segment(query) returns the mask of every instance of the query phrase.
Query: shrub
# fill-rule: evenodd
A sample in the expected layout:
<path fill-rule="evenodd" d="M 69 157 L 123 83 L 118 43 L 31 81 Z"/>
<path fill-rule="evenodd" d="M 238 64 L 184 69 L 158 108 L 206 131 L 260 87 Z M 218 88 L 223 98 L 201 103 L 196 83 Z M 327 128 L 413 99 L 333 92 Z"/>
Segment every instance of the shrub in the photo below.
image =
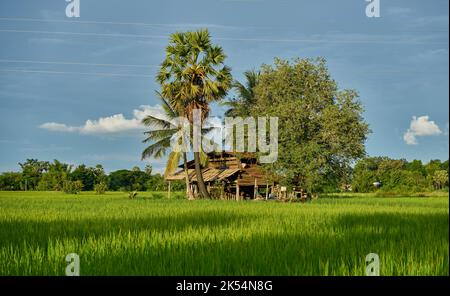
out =
<path fill-rule="evenodd" d="M 108 188 L 107 189 L 107 184 L 103 182 L 99 183 L 94 185 L 94 190 L 96 193 L 97 194 L 104 194 Z"/>
<path fill-rule="evenodd" d="M 46 191 L 51 190 L 53 189 L 51 185 L 48 181 L 42 180 L 40 180 L 38 184 L 37 189 L 39 191 Z"/>
<path fill-rule="evenodd" d="M 160 199 L 164 198 L 164 195 L 161 193 L 153 193 L 152 196 L 153 199 Z"/>
<path fill-rule="evenodd" d="M 64 181 L 63 186 L 63 191 L 68 194 L 78 194 L 83 188 L 83 183 L 80 181 Z"/>
<path fill-rule="evenodd" d="M 129 199 L 135 199 L 137 197 L 138 193 L 137 191 L 131 191 L 133 192 L 129 192 Z"/>

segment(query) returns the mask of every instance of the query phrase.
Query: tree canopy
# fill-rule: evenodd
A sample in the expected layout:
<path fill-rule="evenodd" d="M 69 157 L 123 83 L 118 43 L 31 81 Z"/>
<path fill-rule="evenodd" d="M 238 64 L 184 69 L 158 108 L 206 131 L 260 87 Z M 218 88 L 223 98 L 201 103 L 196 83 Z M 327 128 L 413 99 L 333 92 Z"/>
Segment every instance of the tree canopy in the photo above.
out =
<path fill-rule="evenodd" d="M 335 82 L 330 76 L 324 59 L 296 59 L 292 62 L 276 58 L 273 65 L 263 65 L 253 90 L 254 95 L 253 104 L 249 105 L 249 114 L 255 117 L 262 116 L 278 116 L 279 134 L 278 139 L 279 143 L 278 158 L 276 162 L 270 165 L 270 169 L 279 173 L 290 184 L 300 186 L 310 191 L 318 191 L 327 184 L 336 184 L 347 176 L 351 163 L 365 155 L 365 141 L 370 129 L 362 117 L 363 107 L 359 101 L 357 92 L 353 90 L 340 90 Z"/>

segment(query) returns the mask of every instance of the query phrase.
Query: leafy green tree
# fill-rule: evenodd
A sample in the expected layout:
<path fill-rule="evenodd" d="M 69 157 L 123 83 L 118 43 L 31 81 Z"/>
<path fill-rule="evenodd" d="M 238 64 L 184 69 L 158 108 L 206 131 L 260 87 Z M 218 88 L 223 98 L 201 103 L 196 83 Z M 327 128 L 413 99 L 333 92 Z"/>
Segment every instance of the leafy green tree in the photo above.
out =
<path fill-rule="evenodd" d="M 448 183 L 448 171 L 439 169 L 441 162 L 437 160 L 434 160 L 424 166 L 420 160 L 415 160 L 408 162 L 403 159 L 397 160 L 384 157 L 372 157 L 362 159 L 355 165 L 353 173 L 353 183 L 352 181 L 353 190 L 357 192 L 368 192 L 376 190 L 371 184 L 375 181 L 381 181 L 382 185 L 380 190 L 390 192 L 405 192 L 403 193 L 425 191 L 444 188 Z M 433 176 L 428 174 L 433 172 Z"/>
<path fill-rule="evenodd" d="M 48 171 L 49 165 L 49 161 L 40 161 L 36 159 L 28 159 L 23 163 L 19 163 L 22 170 L 22 176 L 24 183 L 24 190 L 32 190 L 36 188 L 44 172 Z"/>
<path fill-rule="evenodd" d="M 373 184 L 375 182 L 379 182 L 378 169 L 379 166 L 382 161 L 388 159 L 384 157 L 369 157 L 360 160 L 356 164 L 353 170 L 353 174 L 352 187 L 353 191 L 358 192 L 371 192 L 376 189 Z"/>
<path fill-rule="evenodd" d="M 104 183 L 106 184 L 108 180 L 108 176 L 106 174 L 102 165 L 101 164 L 97 164 L 93 169 L 95 177 L 95 183 L 97 184 Z"/>
<path fill-rule="evenodd" d="M 297 59 L 292 62 L 276 58 L 273 66 L 266 65 L 262 67 L 256 87 L 254 88 L 255 102 L 249 111 L 252 116 L 273 116 L 278 117 L 279 132 L 278 136 L 279 144 L 277 161 L 273 165 L 274 169 L 285 178 L 288 183 L 302 187 L 309 191 L 319 191 L 328 180 L 341 180 L 349 169 L 351 163 L 365 155 L 365 142 L 369 129 L 362 116 L 363 109 L 355 90 L 339 90 L 335 81 L 331 79 L 326 66 L 325 59 Z"/>
<path fill-rule="evenodd" d="M 378 167 L 377 175 L 379 179 L 382 183 L 384 190 L 392 190 L 399 187 L 403 184 L 403 171 L 405 166 L 406 160 L 395 160 L 386 158 L 381 161 Z"/>
<path fill-rule="evenodd" d="M 441 168 L 442 164 L 440 160 L 430 160 L 424 167 L 426 172 L 426 176 L 428 181 L 429 186 L 432 187 L 434 186 L 434 180 L 433 180 L 435 172 L 442 169 Z"/>
<path fill-rule="evenodd" d="M 131 175 L 131 171 L 127 170 L 119 170 L 117 171 L 111 172 L 109 176 L 109 185 L 108 187 L 112 190 L 119 190 L 120 188 L 124 188 L 125 190 L 130 191 L 132 187 L 133 183 L 133 179 Z"/>
<path fill-rule="evenodd" d="M 162 96 L 169 99 L 171 106 L 188 119 L 191 124 L 193 123 L 193 109 L 201 109 L 203 122 L 208 116 L 209 112 L 209 103 L 220 100 L 226 96 L 227 92 L 232 87 L 232 80 L 230 68 L 224 65 L 225 55 L 221 47 L 211 43 L 209 31 L 205 30 L 201 30 L 194 32 L 178 32 L 171 35 L 169 44 L 166 48 L 166 56 L 157 75 L 157 81 L 160 83 Z M 197 177 L 200 193 L 205 198 L 210 198 L 202 177 L 200 152 L 194 152 L 195 169 Z"/>
<path fill-rule="evenodd" d="M 164 177 L 160 174 L 154 174 L 156 175 L 152 175 L 150 179 L 146 182 L 146 187 L 148 191 L 162 191 L 167 189 L 167 186 L 165 180 L 164 182 Z"/>
<path fill-rule="evenodd" d="M 108 188 L 106 183 L 105 182 L 101 182 L 94 185 L 94 190 L 96 193 L 97 194 L 104 194 Z"/>
<path fill-rule="evenodd" d="M 442 189 L 446 186 L 448 186 L 449 180 L 449 176 L 447 171 L 445 170 L 436 170 L 433 175 L 433 183 L 435 187 L 435 189 Z"/>
<path fill-rule="evenodd" d="M 448 174 L 449 172 L 449 160 L 444 161 L 441 165 L 441 170 L 446 170 Z"/>
<path fill-rule="evenodd" d="M 132 190 L 142 191 L 146 190 L 146 183 L 151 177 L 146 174 L 146 173 L 142 171 L 132 170 L 119 170 L 110 173 L 109 178 L 109 188 L 112 190 L 133 191 Z"/>
<path fill-rule="evenodd" d="M 442 164 L 440 160 L 432 160 L 425 165 L 425 170 L 427 175 L 432 177 L 433 176 L 435 171 L 441 170 L 441 168 Z"/>
<path fill-rule="evenodd" d="M 62 191 L 68 194 L 77 194 L 83 190 L 83 184 L 82 182 L 78 180 L 76 181 L 66 180 L 65 182 L 64 180 Z"/>
<path fill-rule="evenodd" d="M 132 187 L 133 190 L 141 191 L 145 191 L 146 189 L 145 183 L 149 180 L 150 176 L 144 172 L 139 170 L 140 171 L 135 171 L 134 169 L 131 173 L 132 183 L 133 184 Z"/>
<path fill-rule="evenodd" d="M 405 169 L 410 171 L 417 172 L 424 176 L 426 175 L 426 171 L 424 166 L 423 165 L 421 160 L 414 160 L 405 164 Z"/>
<path fill-rule="evenodd" d="M 0 175 L 0 190 L 9 190 L 14 191 L 23 189 L 22 174 L 23 173 L 15 172 L 5 172 L 1 174 Z"/>
<path fill-rule="evenodd" d="M 78 166 L 74 169 L 74 170 L 70 175 L 70 180 L 74 181 L 78 181 L 82 182 L 84 190 L 89 191 L 93 190 L 94 186 L 96 182 L 96 173 L 94 168 L 88 167 L 86 165 L 82 164 Z"/>
<path fill-rule="evenodd" d="M 49 163 L 47 172 L 43 173 L 38 185 L 38 190 L 54 190 L 58 191 L 62 190 L 63 184 L 68 178 L 72 169 L 72 165 L 67 164 L 59 161 L 55 159 L 53 163 Z"/>

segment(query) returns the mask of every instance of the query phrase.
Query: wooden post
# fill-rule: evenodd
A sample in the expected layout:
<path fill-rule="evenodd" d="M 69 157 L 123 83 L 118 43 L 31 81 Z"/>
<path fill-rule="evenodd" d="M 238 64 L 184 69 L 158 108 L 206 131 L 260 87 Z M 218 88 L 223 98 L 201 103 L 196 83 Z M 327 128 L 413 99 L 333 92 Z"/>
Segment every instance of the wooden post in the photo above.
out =
<path fill-rule="evenodd" d="M 266 182 L 266 200 L 268 200 L 268 196 L 269 192 L 268 194 L 269 186 L 267 180 Z"/>
<path fill-rule="evenodd" d="M 240 199 L 239 184 L 237 180 L 236 182 L 236 200 L 239 201 Z"/>
<path fill-rule="evenodd" d="M 168 186 L 168 199 L 172 198 L 171 197 L 171 181 L 169 181 Z"/>
<path fill-rule="evenodd" d="M 254 193 L 254 199 L 256 199 L 257 193 L 257 179 L 255 178 Z"/>

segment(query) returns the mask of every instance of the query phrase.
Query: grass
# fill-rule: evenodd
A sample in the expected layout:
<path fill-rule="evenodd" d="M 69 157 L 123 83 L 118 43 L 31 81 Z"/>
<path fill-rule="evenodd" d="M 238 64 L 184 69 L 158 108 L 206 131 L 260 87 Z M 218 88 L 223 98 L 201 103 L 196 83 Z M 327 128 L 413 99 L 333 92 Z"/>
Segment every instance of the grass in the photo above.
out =
<path fill-rule="evenodd" d="M 380 275 L 449 275 L 449 197 L 417 198 L 405 197 L 385 198 L 354 194 L 321 199 L 308 203 L 205 201 L 168 200 L 165 193 L 139 193 L 137 200 L 129 200 L 127 193 L 108 193 L 102 196 L 84 192 L 78 196 L 52 192 L 0 192 L 0 275 L 63 275 L 66 267 L 65 256 L 73 252 L 80 256 L 80 275 L 365 275 L 365 255 L 376 252 L 380 258 Z"/>

